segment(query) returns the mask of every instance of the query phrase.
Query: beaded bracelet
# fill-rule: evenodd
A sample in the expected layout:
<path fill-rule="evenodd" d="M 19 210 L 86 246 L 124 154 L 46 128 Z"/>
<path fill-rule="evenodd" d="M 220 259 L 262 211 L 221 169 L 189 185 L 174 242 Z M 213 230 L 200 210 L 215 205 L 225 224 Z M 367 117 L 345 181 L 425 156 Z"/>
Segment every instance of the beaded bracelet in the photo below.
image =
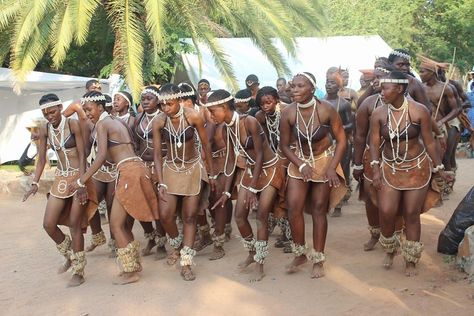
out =
<path fill-rule="evenodd" d="M 168 187 L 167 185 L 163 183 L 160 183 L 156 186 L 158 186 L 158 188 L 162 187 L 166 189 L 167 191 Z"/>
<path fill-rule="evenodd" d="M 362 164 L 360 165 L 354 165 L 353 170 L 364 170 L 364 166 Z"/>
<path fill-rule="evenodd" d="M 34 181 L 31 183 L 31 186 L 36 185 L 39 190 L 40 186 L 38 182 Z"/>
<path fill-rule="evenodd" d="M 441 165 L 437 165 L 434 169 L 433 167 L 433 173 L 436 173 L 440 171 L 445 169 L 445 168 L 443 164 L 439 164 Z"/>
<path fill-rule="evenodd" d="M 231 198 L 231 193 L 230 193 L 226 191 L 225 191 L 221 193 L 223 194 L 221 195 L 225 195 L 229 198 Z"/>
<path fill-rule="evenodd" d="M 299 172 L 302 173 L 302 169 L 306 166 L 307 166 L 307 163 L 305 163 L 301 164 L 298 168 Z"/>
<path fill-rule="evenodd" d="M 258 190 L 251 187 L 246 188 L 249 189 L 247 190 L 254 194 L 257 194 L 258 192 Z"/>
<path fill-rule="evenodd" d="M 374 160 L 370 162 L 370 166 L 373 167 L 375 166 L 373 165 L 380 165 L 380 161 L 378 160 Z"/>
<path fill-rule="evenodd" d="M 80 178 L 78 178 L 76 182 L 79 187 L 81 188 L 85 188 L 87 186 L 85 184 L 81 183 Z"/>

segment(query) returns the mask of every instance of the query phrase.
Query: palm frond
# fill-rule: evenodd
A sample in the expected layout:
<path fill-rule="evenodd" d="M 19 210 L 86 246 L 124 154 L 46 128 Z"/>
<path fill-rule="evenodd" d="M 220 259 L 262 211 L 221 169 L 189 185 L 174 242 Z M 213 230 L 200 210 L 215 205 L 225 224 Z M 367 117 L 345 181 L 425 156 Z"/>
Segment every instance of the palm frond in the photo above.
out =
<path fill-rule="evenodd" d="M 22 5 L 24 1 L 12 0 L 2 0 L 0 3 L 0 31 L 2 31 L 7 27 L 9 26 L 11 22 L 16 16 L 20 14 L 22 7 Z"/>
<path fill-rule="evenodd" d="M 119 40 L 118 50 L 117 55 L 113 58 L 119 58 L 123 60 L 124 75 L 127 82 L 135 97 L 138 97 L 140 90 L 143 85 L 143 58 L 144 54 L 143 43 L 145 28 L 139 14 L 144 11 L 140 1 L 121 0 L 109 1 L 110 6 L 108 9 L 109 18 L 111 19 L 116 36 L 116 41 Z"/>
<path fill-rule="evenodd" d="M 99 4 L 99 0 L 70 0 L 68 6 L 72 7 L 71 8 L 71 19 L 76 22 L 75 31 L 75 40 L 78 45 L 82 45 L 86 42 L 87 36 L 89 32 L 90 23 L 96 9 Z"/>
<path fill-rule="evenodd" d="M 18 49 L 13 50 L 12 57 L 11 67 L 17 80 L 17 83 L 25 80 L 28 73 L 34 69 L 45 53 L 49 46 L 49 37 L 54 16 L 54 11 L 50 11 L 45 14 L 33 30 L 29 37 L 19 45 Z"/>
<path fill-rule="evenodd" d="M 14 41 L 12 45 L 13 50 L 18 52 L 25 41 L 27 41 L 35 30 L 35 28 L 43 19 L 47 11 L 48 4 L 48 0 L 39 0 L 35 1 L 31 1 L 25 4 L 24 9 L 18 17 L 15 23 L 15 32 L 13 37 Z"/>
<path fill-rule="evenodd" d="M 73 40 L 75 32 L 75 27 L 76 25 L 73 20 L 72 13 L 72 6 L 65 1 L 58 9 L 57 13 L 53 22 L 52 31 L 51 41 L 53 45 L 51 55 L 52 55 L 53 63 L 56 68 L 59 68 L 61 64 L 66 57 L 67 52 Z"/>
<path fill-rule="evenodd" d="M 146 26 L 149 33 L 153 41 L 154 49 L 158 54 L 162 48 L 163 50 L 165 31 L 163 25 L 164 25 L 165 13 L 165 1 L 161 0 L 145 0 L 144 2 L 146 13 Z"/>

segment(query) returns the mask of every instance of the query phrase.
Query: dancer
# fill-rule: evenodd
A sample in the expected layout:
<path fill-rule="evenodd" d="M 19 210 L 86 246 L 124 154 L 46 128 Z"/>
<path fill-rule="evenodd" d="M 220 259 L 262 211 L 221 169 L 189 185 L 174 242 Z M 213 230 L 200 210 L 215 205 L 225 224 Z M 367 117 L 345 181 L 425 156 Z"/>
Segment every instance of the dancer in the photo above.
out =
<path fill-rule="evenodd" d="M 379 241 L 386 253 L 383 265 L 387 269 L 391 267 L 398 248 L 401 242 L 402 253 L 406 263 L 406 276 L 416 275 L 416 265 L 419 261 L 424 246 L 420 241 L 420 214 L 438 202 L 440 197 L 439 193 L 435 191 L 436 199 L 431 201 L 431 195 L 427 194 L 430 188 L 431 172 L 438 173 L 445 178 L 439 153 L 437 151 L 431 131 L 431 121 L 429 112 L 424 105 L 406 98 L 405 93 L 408 87 L 409 81 L 406 75 L 400 72 L 391 72 L 386 78 L 380 79 L 382 100 L 384 104 L 375 109 L 372 114 L 370 129 L 371 133 L 370 142 L 371 165 L 373 173 L 373 184 L 378 193 L 378 205 L 380 217 L 381 233 Z M 400 242 L 399 237 L 394 233 L 396 216 L 400 209 L 403 213 L 406 239 Z M 431 160 L 436 167 L 431 168 Z"/>
<path fill-rule="evenodd" d="M 295 103 L 284 109 L 280 122 L 280 144 L 282 152 L 290 161 L 288 169 L 287 200 L 289 212 L 289 217 L 293 240 L 292 248 L 296 258 L 287 267 L 287 272 L 291 273 L 296 271 L 298 267 L 307 261 L 306 254 L 313 264 L 311 278 L 319 278 L 324 276 L 323 264 L 325 260 L 324 250 L 327 232 L 327 215 L 328 209 L 334 207 L 344 197 L 346 190 L 343 173 L 339 163 L 344 153 L 346 146 L 346 139 L 340 116 L 334 108 L 327 102 L 314 98 L 316 84 L 314 76 L 309 73 L 305 72 L 296 75 L 292 82 L 292 96 Z M 303 210 L 308 197 L 310 201 L 306 206 L 310 210 L 313 220 L 313 248 L 308 254 L 304 236 L 304 223 Z M 296 153 L 291 149 L 292 141 L 292 135 L 296 139 L 297 145 Z M 331 135 L 335 136 L 335 147 Z"/>
<path fill-rule="evenodd" d="M 154 136 L 152 128 L 153 123 L 161 112 L 159 108 L 159 90 L 154 86 L 148 86 L 141 92 L 141 100 L 140 104 L 143 110 L 137 119 L 133 127 L 133 132 L 136 148 L 136 155 L 141 158 L 151 174 L 151 180 L 155 186 L 158 182 L 157 174 L 155 170 L 153 140 Z M 155 220 L 155 228 L 152 222 L 144 221 L 139 222 L 144 230 L 144 236 L 147 242 L 142 252 L 142 256 L 147 256 L 151 255 L 153 248 L 157 246 L 155 260 L 166 258 L 166 248 L 165 250 L 166 239 L 165 232 L 159 220 Z M 166 151 L 162 151 L 162 156 L 166 155 Z"/>
<path fill-rule="evenodd" d="M 205 155 L 206 169 L 209 173 L 211 189 L 215 187 L 214 174 L 210 148 L 204 126 L 204 122 L 201 115 L 193 109 L 183 108 L 181 99 L 182 95 L 179 87 L 173 84 L 167 84 L 161 87 L 159 94 L 162 105 L 162 111 L 153 124 L 154 159 L 158 182 L 160 202 L 160 216 L 161 222 L 167 234 L 168 241 L 174 250 L 168 257 L 167 264 L 174 265 L 180 257 L 181 275 L 185 281 L 191 281 L 196 278 L 191 268 L 196 251 L 192 248 L 195 242 L 196 226 L 196 219 L 203 179 L 209 175 L 202 174 L 202 159 L 199 150 L 196 145 L 196 133 L 198 136 Z M 178 200 L 182 200 L 183 233 L 178 231 L 175 217 Z M 166 142 L 167 156 L 162 160 L 162 139 Z"/>
<path fill-rule="evenodd" d="M 249 114 L 250 116 L 250 111 L 252 111 L 252 108 L 250 107 L 250 103 L 252 100 L 252 94 L 250 90 L 248 89 L 238 91 L 235 95 L 234 102 L 236 109 L 237 112 L 242 115 L 245 114 Z"/>
<path fill-rule="evenodd" d="M 341 161 L 341 165 L 344 173 L 344 177 L 346 181 L 345 185 L 349 188 L 348 193 L 341 202 L 335 206 L 334 211 L 331 215 L 333 217 L 339 217 L 343 214 L 341 209 L 343 202 L 347 201 L 350 197 L 351 188 L 350 167 L 352 155 L 352 142 L 351 144 L 352 133 L 354 129 L 354 119 L 352 112 L 351 103 L 339 95 L 339 92 L 344 91 L 344 78 L 342 72 L 338 71 L 332 73 L 328 72 L 327 74 L 325 87 L 327 94 L 325 98 L 337 111 L 341 118 L 347 141 L 345 153 Z"/>
<path fill-rule="evenodd" d="M 118 176 L 117 176 L 115 192 L 112 204 L 110 223 L 113 234 L 116 241 L 118 261 L 121 265 L 121 272 L 114 282 L 116 284 L 125 284 L 139 281 L 139 272 L 143 269 L 140 262 L 139 243 L 133 237 L 132 228 L 127 219 L 130 216 L 136 220 L 150 222 L 158 219 L 158 204 L 156 196 L 156 191 L 151 181 L 151 174 L 140 158 L 135 155 L 132 134 L 126 123 L 121 120 L 109 115 L 105 110 L 105 98 L 101 93 L 93 91 L 84 95 L 81 100 L 85 113 L 94 124 L 97 131 L 97 153 L 94 161 L 85 174 L 81 176 L 74 185 L 73 189 L 79 188 L 94 175 L 109 157 L 111 162 L 116 163 Z"/>
<path fill-rule="evenodd" d="M 269 215 L 268 223 L 269 233 L 271 233 L 276 225 L 279 227 L 282 235 L 280 236 L 275 244 L 275 247 L 282 248 L 285 253 L 291 253 L 291 230 L 289 225 L 285 194 L 286 190 L 286 172 L 289 162 L 283 155 L 280 149 L 280 129 L 279 131 L 281 112 L 284 108 L 279 101 L 279 93 L 272 87 L 267 86 L 260 89 L 257 94 L 256 99 L 256 104 L 261 110 L 256 114 L 256 118 L 264 130 L 272 150 L 278 157 L 280 164 L 285 168 L 283 184 L 278 192 L 279 198 L 275 202 L 273 210 Z"/>
<path fill-rule="evenodd" d="M 77 120 L 64 117 L 61 113 L 62 109 L 62 101 L 54 94 L 46 94 L 40 99 L 39 104 L 43 115 L 48 122 L 46 126 L 39 129 L 38 162 L 30 190 L 25 194 L 23 201 L 27 200 L 30 196 L 36 194 L 39 188 L 39 183 L 46 161 L 47 144 L 55 151 L 58 161 L 53 184 L 49 193 L 43 223 L 43 227 L 54 242 L 59 252 L 65 259 L 64 264 L 59 268 L 58 273 L 63 273 L 72 267 L 72 277 L 68 283 L 68 287 L 78 286 L 84 282 L 84 269 L 86 265 L 86 259 L 84 249 L 84 240 L 82 229 L 86 227 L 97 206 L 97 199 L 91 182 L 71 190 L 72 184 L 79 180 L 80 176 L 84 174 L 86 166 L 85 150 L 80 126 Z M 57 225 L 64 225 L 69 227 L 71 236 L 65 235 Z"/>
<path fill-rule="evenodd" d="M 210 112 L 213 120 L 219 124 L 225 122 L 226 147 L 225 174 L 227 176 L 224 193 L 214 206 L 221 205 L 222 208 L 231 196 L 230 192 L 232 181 L 231 175 L 236 171 L 237 157 L 242 156 L 246 162 L 246 168 L 241 179 L 239 192 L 235 210 L 235 220 L 243 240 L 244 246 L 249 252 L 248 256 L 243 262 L 239 264 L 239 268 L 244 269 L 255 262 L 256 266 L 255 273 L 250 277 L 250 282 L 259 281 L 265 276 L 264 267 L 265 259 L 268 255 L 268 216 L 283 182 L 283 167 L 278 163 L 278 158 L 273 152 L 262 128 L 256 119 L 248 115 L 239 115 L 235 110 L 234 99 L 226 90 L 216 90 L 209 98 L 206 106 Z M 248 220 L 249 210 L 257 207 L 257 239 Z"/>

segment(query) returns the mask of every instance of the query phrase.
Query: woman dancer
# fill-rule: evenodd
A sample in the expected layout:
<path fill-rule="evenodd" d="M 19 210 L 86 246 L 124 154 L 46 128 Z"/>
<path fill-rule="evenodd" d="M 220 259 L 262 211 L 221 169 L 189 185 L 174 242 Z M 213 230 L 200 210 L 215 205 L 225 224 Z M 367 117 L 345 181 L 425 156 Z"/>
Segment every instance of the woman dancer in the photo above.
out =
<path fill-rule="evenodd" d="M 39 183 L 46 161 L 46 152 L 48 143 L 55 152 L 58 159 L 58 163 L 53 184 L 49 193 L 43 223 L 44 229 L 56 244 L 57 249 L 66 260 L 57 273 L 64 273 L 72 266 L 72 277 L 67 287 L 78 286 L 84 282 L 84 270 L 86 263 L 82 228 L 87 227 L 87 223 L 94 213 L 97 206 L 97 200 L 93 186 L 90 182 L 80 187 L 70 191 L 71 185 L 76 182 L 85 171 L 86 165 L 85 151 L 81 128 L 77 120 L 64 117 L 61 113 L 63 104 L 55 94 L 45 94 L 39 102 L 43 115 L 48 121 L 47 126 L 39 129 L 38 163 L 30 190 L 25 194 L 23 201 L 27 200 L 30 195 L 35 195 L 39 188 Z M 57 225 L 64 225 L 70 228 L 71 238 L 62 232 Z"/>
<path fill-rule="evenodd" d="M 292 248 L 295 258 L 287 267 L 287 273 L 294 273 L 298 267 L 307 261 L 306 253 L 313 265 L 311 278 L 319 278 L 324 276 L 323 264 L 325 260 L 324 250 L 327 232 L 327 215 L 328 209 L 334 207 L 344 196 L 347 189 L 344 185 L 344 179 L 340 161 L 344 153 L 346 145 L 346 139 L 340 116 L 336 110 L 327 102 L 314 98 L 316 84 L 314 76 L 309 73 L 305 72 L 296 75 L 292 82 L 292 95 L 295 103 L 285 108 L 280 121 L 280 145 L 284 155 L 291 161 L 288 168 L 287 201 L 289 212 L 289 217 L 293 240 Z M 305 207 L 312 206 L 311 213 L 313 220 L 313 248 L 308 254 L 304 236 L 304 223 L 303 210 L 308 197 L 310 201 Z M 295 152 L 290 148 L 292 136 L 296 138 L 297 148 Z M 332 140 L 331 134 L 335 136 L 335 147 Z"/>
<path fill-rule="evenodd" d="M 275 247 L 283 249 L 285 253 L 291 253 L 291 232 L 288 219 L 285 194 L 286 188 L 286 177 L 289 161 L 283 155 L 280 149 L 280 129 L 279 131 L 281 112 L 284 108 L 280 103 L 278 91 L 272 87 L 267 86 L 262 88 L 257 92 L 256 103 L 261 110 L 256 114 L 256 118 L 264 130 L 272 150 L 278 157 L 281 164 L 285 169 L 284 172 L 285 178 L 282 186 L 279 192 L 279 198 L 274 208 L 269 217 L 269 232 L 273 232 L 273 228 L 276 224 L 280 228 L 282 235 L 275 244 Z"/>
<path fill-rule="evenodd" d="M 110 223 L 112 231 L 116 241 L 118 260 L 121 264 L 122 271 L 114 283 L 119 284 L 125 284 L 139 281 L 139 273 L 142 269 L 139 254 L 139 243 L 134 239 L 128 217 L 130 216 L 137 220 L 150 222 L 158 219 L 158 205 L 156 191 L 151 181 L 151 174 L 139 157 L 135 155 L 131 132 L 127 125 L 121 120 L 109 115 L 105 110 L 105 98 L 101 93 L 93 91 L 85 95 L 81 100 L 85 113 L 94 124 L 97 132 L 97 153 L 94 161 L 88 170 L 74 185 L 74 189 L 82 187 L 84 183 L 90 179 L 104 163 L 106 159 L 116 164 L 118 173 L 112 205 Z"/>
<path fill-rule="evenodd" d="M 204 126 L 204 122 L 201 115 L 193 109 L 183 107 L 181 103 L 181 90 L 175 84 L 167 84 L 161 87 L 159 96 L 162 103 L 162 111 L 153 124 L 154 159 L 157 175 L 160 200 L 160 216 L 162 224 L 167 234 L 168 241 L 174 250 L 168 257 L 167 263 L 172 266 L 180 257 L 181 275 L 185 281 L 195 280 L 195 276 L 191 268 L 196 251 L 192 248 L 195 242 L 196 226 L 196 217 L 199 205 L 199 201 L 203 178 L 208 176 L 202 173 L 202 158 L 196 144 L 196 133 L 198 134 L 205 156 L 206 168 L 209 172 L 211 189 L 214 187 L 214 175 L 209 144 Z M 178 200 L 182 200 L 183 233 L 178 231 L 175 218 Z M 162 160 L 162 140 L 166 142 L 167 156 Z"/>
<path fill-rule="evenodd" d="M 133 128 L 137 156 L 141 158 L 152 175 L 151 180 L 156 185 L 158 181 L 155 169 L 154 157 L 153 136 L 152 127 L 153 123 L 161 112 L 159 108 L 159 89 L 154 86 L 148 86 L 141 92 L 141 100 L 140 104 L 143 111 L 135 121 Z M 144 221 L 140 223 L 144 230 L 144 234 L 147 244 L 142 251 L 142 256 L 147 256 L 151 255 L 153 248 L 157 246 L 157 251 L 155 257 L 156 260 L 162 259 L 166 257 L 166 248 L 165 250 L 166 239 L 165 232 L 159 220 L 156 220 L 154 228 L 152 222 L 148 222 Z M 167 153 L 163 150 L 162 155 Z"/>
<path fill-rule="evenodd" d="M 430 113 L 424 105 L 406 98 L 405 94 L 409 81 L 405 74 L 398 72 L 391 72 L 387 78 L 380 79 L 382 100 L 385 104 L 375 109 L 372 114 L 370 148 L 374 187 L 378 190 L 378 204 L 381 228 L 380 242 L 386 253 L 383 265 L 388 269 L 392 266 L 394 256 L 400 244 L 399 237 L 394 233 L 395 227 L 395 218 L 400 208 L 403 212 L 406 239 L 401 242 L 402 253 L 406 263 L 406 276 L 416 275 L 416 265 L 419 261 L 424 246 L 420 241 L 421 228 L 420 221 L 420 213 L 431 208 L 433 204 L 439 201 L 439 193 L 434 201 L 429 198 L 428 192 L 432 172 L 438 173 L 444 178 L 443 166 L 431 132 L 431 122 Z M 382 138 L 384 142 L 381 150 L 379 150 Z M 436 166 L 431 170 L 431 160 Z"/>
<path fill-rule="evenodd" d="M 236 171 L 237 157 L 241 155 L 246 160 L 246 167 L 241 180 L 235 211 L 235 219 L 243 240 L 244 246 L 249 252 L 248 257 L 238 266 L 243 269 L 255 262 L 257 266 L 255 272 L 249 281 L 260 281 L 264 276 L 264 263 L 268 253 L 268 216 L 283 182 L 283 168 L 278 161 L 278 157 L 272 150 L 262 128 L 256 119 L 248 115 L 239 116 L 235 110 L 234 99 L 226 90 L 217 90 L 209 96 L 208 101 L 205 105 L 210 111 L 212 119 L 218 124 L 225 122 L 225 133 L 227 142 L 225 167 L 224 168 L 227 177 L 225 189 L 220 199 L 214 206 L 219 205 L 223 206 L 231 196 L 230 191 L 232 183 L 231 175 Z M 248 220 L 249 210 L 257 207 L 257 239 L 253 233 L 252 228 Z"/>

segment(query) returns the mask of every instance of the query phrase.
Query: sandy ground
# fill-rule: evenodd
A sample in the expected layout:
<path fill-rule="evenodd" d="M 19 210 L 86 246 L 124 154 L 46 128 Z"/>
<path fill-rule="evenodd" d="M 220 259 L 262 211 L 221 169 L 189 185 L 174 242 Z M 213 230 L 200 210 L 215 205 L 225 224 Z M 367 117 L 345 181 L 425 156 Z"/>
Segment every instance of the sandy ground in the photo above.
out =
<path fill-rule="evenodd" d="M 361 247 L 368 237 L 364 207 L 354 193 L 340 218 L 329 218 L 329 229 L 326 250 L 327 258 L 325 278 L 317 280 L 309 279 L 310 265 L 306 264 L 298 274 L 290 275 L 284 274 L 284 265 L 291 260 L 291 256 L 272 246 L 266 265 L 266 278 L 258 283 L 248 283 L 249 274 L 236 272 L 236 264 L 247 256 L 236 235 L 226 246 L 227 255 L 219 261 L 210 262 L 207 258 L 212 249 L 208 248 L 197 256 L 195 270 L 198 279 L 192 283 L 182 281 L 177 267 L 167 267 L 164 261 L 154 261 L 153 257 L 143 258 L 142 278 L 138 283 L 125 286 L 114 286 L 111 281 L 118 269 L 114 259 L 109 259 L 106 245 L 97 249 L 87 257 L 86 282 L 78 288 L 68 289 L 64 287 L 71 274 L 56 275 L 56 270 L 61 261 L 53 243 L 42 229 L 42 217 L 46 200 L 43 195 L 34 197 L 25 203 L 19 202 L 19 196 L 3 195 L 0 199 L 0 254 L 0 315 L 11 315 L 225 315 L 359 315 L 371 313 L 378 315 L 474 315 L 474 285 L 468 283 L 466 275 L 458 271 L 441 255 L 436 252 L 438 235 L 460 201 L 473 184 L 472 175 L 474 160 L 461 160 L 454 192 L 442 207 L 433 210 L 422 216 L 422 240 L 425 246 L 417 277 L 408 278 L 403 275 L 403 258 L 397 255 L 392 271 L 385 271 L 381 265 L 383 253 L 379 245 L 374 251 L 364 252 Z M 307 216 L 306 233 L 307 240 L 311 240 L 311 221 Z M 143 242 L 143 234 L 139 225 L 135 225 L 135 235 Z M 276 239 L 272 235 L 271 245 Z"/>

